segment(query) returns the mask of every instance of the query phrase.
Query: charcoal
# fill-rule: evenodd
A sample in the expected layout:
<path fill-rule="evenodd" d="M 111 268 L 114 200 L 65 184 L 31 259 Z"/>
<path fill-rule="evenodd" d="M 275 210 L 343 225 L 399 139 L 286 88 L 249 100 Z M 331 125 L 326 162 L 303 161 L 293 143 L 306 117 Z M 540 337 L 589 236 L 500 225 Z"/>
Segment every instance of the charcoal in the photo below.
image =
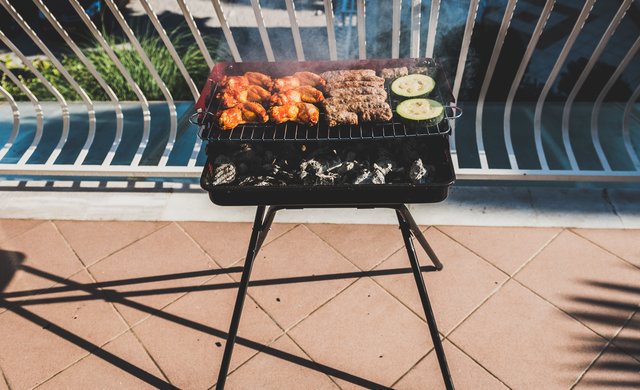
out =
<path fill-rule="evenodd" d="M 374 174 L 370 170 L 365 168 L 355 179 L 353 184 L 372 184 L 373 182 Z"/>
<path fill-rule="evenodd" d="M 304 160 L 300 163 L 300 179 L 305 180 L 306 177 L 310 175 L 313 176 L 319 173 L 323 173 L 323 168 L 322 163 L 314 159 Z"/>
<path fill-rule="evenodd" d="M 285 185 L 286 183 L 273 177 L 269 176 L 248 176 L 244 178 L 239 182 L 239 186 L 268 186 L 281 185 Z"/>
<path fill-rule="evenodd" d="M 350 161 L 345 161 L 347 162 L 342 162 L 341 164 L 334 167 L 328 170 L 329 173 L 333 173 L 339 175 L 339 176 L 343 175 L 354 168 L 356 164 L 356 162 Z"/>
<path fill-rule="evenodd" d="M 381 170 L 375 169 L 372 172 L 372 184 L 385 184 L 385 172 L 384 174 Z"/>
<path fill-rule="evenodd" d="M 418 158 L 412 165 L 409 172 L 409 177 L 412 183 L 416 184 L 422 182 L 424 177 L 427 173 L 427 170 L 423 164 L 422 159 Z"/>
<path fill-rule="evenodd" d="M 227 184 L 233 182 L 236 177 L 236 169 L 233 163 L 227 163 L 216 166 L 214 170 L 214 176 L 212 184 L 215 185 Z"/>

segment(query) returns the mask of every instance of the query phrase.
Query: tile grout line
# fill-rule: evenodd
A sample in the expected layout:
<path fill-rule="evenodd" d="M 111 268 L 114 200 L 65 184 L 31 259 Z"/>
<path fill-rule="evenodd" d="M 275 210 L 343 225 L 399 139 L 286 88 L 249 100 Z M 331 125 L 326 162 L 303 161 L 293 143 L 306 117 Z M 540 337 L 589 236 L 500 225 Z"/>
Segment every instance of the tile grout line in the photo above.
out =
<path fill-rule="evenodd" d="M 602 349 L 587 366 L 578 376 L 574 382 L 570 387 L 570 390 L 576 387 L 586 374 L 595 364 L 599 359 L 612 344 L 615 347 L 620 348 L 615 345 L 614 341 L 617 337 L 622 331 L 631 321 L 635 314 L 639 312 L 637 307 L 625 321 L 624 323 L 616 332 L 612 337 L 605 345 Z M 624 348 L 622 350 L 626 355 L 630 356 Z M 633 356 L 631 356 L 634 360 L 639 361 Z"/>
<path fill-rule="evenodd" d="M 516 279 L 512 279 L 518 284 L 526 289 L 564 314 L 590 331 L 597 336 L 601 338 L 606 341 L 611 341 L 608 337 L 601 334 L 597 331 L 593 329 L 587 324 L 583 323 L 580 319 L 577 318 L 546 298 L 535 291 L 534 291 L 524 284 Z M 612 337 L 612 341 L 618 334 L 638 310 L 637 307 L 633 312 L 632 310 L 630 317 L 618 328 Z"/>
<path fill-rule="evenodd" d="M 6 238 L 7 239 L 0 240 L 0 244 L 3 244 L 8 241 L 12 240 L 21 236 L 33 230 L 37 227 L 47 222 L 52 222 L 52 220 L 45 219 L 47 220 L 41 220 L 33 226 L 22 232 L 11 236 Z"/>
<path fill-rule="evenodd" d="M 97 345 L 97 348 L 91 351 L 86 351 L 87 353 L 76 360 L 72 362 L 41 382 L 32 387 L 31 389 L 35 389 L 42 386 L 67 370 L 84 360 L 93 355 L 93 351 L 97 349 L 101 349 L 110 343 L 114 341 L 120 337 L 128 332 L 128 329 L 125 329 L 100 345 Z"/>
<path fill-rule="evenodd" d="M 481 362 L 470 355 L 459 346 L 453 342 L 453 341 L 448 338 L 444 338 L 450 343 L 454 346 L 462 353 L 474 362 L 488 373 L 507 388 L 509 389 L 513 389 L 512 387 L 507 384 L 500 378 L 486 367 Z"/>
<path fill-rule="evenodd" d="M 593 241 L 589 238 L 582 235 L 573 228 L 569 228 L 571 229 L 567 229 L 579 237 L 582 238 L 592 244 L 612 255 L 635 268 L 640 269 L 640 266 L 639 266 L 620 256 L 599 244 Z"/>
<path fill-rule="evenodd" d="M 12 388 L 10 384 L 9 385 L 9 381 L 1 367 L 0 368 L 0 381 L 4 381 L 5 384 L 9 390 L 12 390 Z"/>
<path fill-rule="evenodd" d="M 497 286 L 497 288 L 493 291 L 486 297 L 457 324 L 444 336 L 447 338 L 452 335 L 454 331 L 458 329 L 466 320 L 482 307 L 485 303 L 499 292 L 509 281 L 514 280 L 516 275 L 523 269 L 532 261 L 558 237 L 566 229 L 562 229 L 557 233 L 543 245 L 527 260 L 519 267 L 514 271 L 513 275 L 507 274 L 508 278 Z M 487 260 L 480 256 L 481 259 L 488 262 Z M 497 269 L 499 268 L 493 266 Z"/>
<path fill-rule="evenodd" d="M 416 367 L 428 357 L 434 350 L 433 346 L 426 354 L 421 357 L 405 372 L 401 374 L 399 378 L 398 378 L 392 383 L 390 387 L 393 388 L 404 378 Z"/>
<path fill-rule="evenodd" d="M 311 229 L 305 226 L 310 231 L 337 253 L 339 255 L 344 258 L 355 267 L 362 272 L 369 272 L 373 270 L 378 266 L 386 261 L 397 253 L 402 250 L 404 246 L 401 246 L 386 257 L 375 264 L 368 270 L 364 270 L 354 263 L 344 254 L 337 248 L 327 241 L 317 233 Z M 356 282 L 364 277 L 359 277 L 320 306 L 298 322 L 287 329 L 286 333 L 293 329 L 312 314 L 323 306 L 327 304 Z M 375 280 L 369 276 L 364 276 L 372 281 L 385 292 L 408 309 L 412 313 L 417 316 L 420 321 L 426 324 L 426 321 L 424 320 L 403 302 L 392 294 Z M 292 336 L 289 336 L 292 341 L 306 354 L 310 356 L 298 343 Z M 427 356 L 434 348 L 432 347 L 423 358 Z M 333 382 L 341 389 L 343 388 L 335 381 Z M 427 231 L 430 227 L 429 226 L 421 232 Z M 416 364 L 423 359 L 421 357 Z M 407 371 L 402 376 L 406 375 Z M 413 366 L 408 370 L 410 371 Z M 333 380 L 333 377 L 329 376 Z M 392 386 L 396 383 L 394 382 Z"/>
<path fill-rule="evenodd" d="M 201 246 L 179 223 L 174 221 L 174 222 L 187 236 L 203 253 L 212 262 L 221 269 L 225 269 Z M 150 314 L 134 324 L 132 324 L 130 328 L 132 333 L 134 333 L 137 339 L 134 328 L 139 326 L 153 316 Z M 179 296 L 174 300 L 161 307 L 156 311 L 162 311 L 169 306 L 175 303 L 191 292 L 186 292 Z M 272 319 L 277 327 L 282 328 L 258 303 L 248 292 L 247 294 L 251 299 L 268 317 Z M 263 244 L 263 247 L 265 247 L 277 239 L 284 235 L 299 225 L 295 225 L 267 243 Z M 229 375 L 250 360 L 260 353 L 260 351 L 255 351 L 255 353 L 246 361 L 227 374 Z M 201 286 L 204 285 L 215 278 L 221 275 L 213 275 L 197 286 Z M 244 259 L 244 256 L 228 266 L 227 268 L 231 267 Z M 278 337 L 265 345 L 267 346 L 271 345 Z M 233 282 L 238 283 L 238 282 L 229 276 L 229 277 Z M 139 340 L 140 344 L 146 349 L 143 343 Z M 284 331 L 281 335 L 285 334 Z"/>
<path fill-rule="evenodd" d="M 171 384 L 171 382 L 166 374 L 159 365 L 153 357 L 149 352 L 146 347 L 135 333 L 132 328 L 117 308 L 116 308 L 114 303 L 108 300 L 108 303 L 121 321 L 125 326 L 126 330 L 123 334 L 130 331 L 150 359 L 156 367 L 167 382 Z M 59 229 L 57 225 L 56 226 L 54 222 L 54 226 L 56 230 L 62 237 L 65 243 L 68 247 L 82 264 L 85 270 L 89 276 L 93 283 L 98 283 L 97 279 L 94 276 L 88 267 L 84 265 L 78 255 L 74 248 L 73 248 Z M 163 228 L 170 225 L 170 223 L 162 227 Z M 99 287 L 95 290 L 102 291 Z M 105 344 L 99 347 L 102 348 Z M 106 301 L 104 298 L 101 300 Z M 160 228 L 155 231 L 162 229 Z"/>
<path fill-rule="evenodd" d="M 166 222 L 157 228 L 146 234 L 125 245 L 102 257 L 96 260 L 89 264 L 85 264 L 80 257 L 76 252 L 74 248 L 73 252 L 81 263 L 88 268 L 92 267 L 96 265 L 106 259 L 126 249 L 144 239 L 148 238 L 148 237 L 171 224 L 171 222 Z M 64 239 L 68 246 L 72 248 L 66 237 L 62 232 L 57 225 L 53 219 L 52 222 L 58 232 Z"/>

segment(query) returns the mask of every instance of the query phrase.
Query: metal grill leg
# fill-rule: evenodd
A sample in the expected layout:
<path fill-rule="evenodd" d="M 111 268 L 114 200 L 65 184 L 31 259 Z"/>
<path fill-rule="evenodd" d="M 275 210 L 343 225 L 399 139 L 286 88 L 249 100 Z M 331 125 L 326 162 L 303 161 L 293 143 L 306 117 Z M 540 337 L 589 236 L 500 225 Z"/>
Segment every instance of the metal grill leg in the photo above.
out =
<path fill-rule="evenodd" d="M 443 270 L 443 264 L 439 260 L 437 256 L 429 244 L 413 218 L 409 211 L 405 205 L 401 205 L 395 210 L 402 215 L 402 217 L 407 224 L 410 230 L 423 248 L 431 260 L 438 271 Z"/>
<path fill-rule="evenodd" d="M 241 317 L 253 263 L 254 260 L 268 232 L 277 210 L 276 208 L 270 208 L 267 214 L 266 218 L 262 219 L 265 213 L 265 206 L 258 206 L 254 222 L 243 271 L 239 285 L 236 301 L 227 338 L 223 357 L 216 386 L 217 390 L 224 389 L 238 329 Z"/>
<path fill-rule="evenodd" d="M 453 390 L 454 388 L 442 344 L 439 335 L 435 318 L 431 306 L 419 263 L 411 237 L 411 225 L 410 221 L 414 219 L 407 220 L 406 214 L 410 215 L 405 206 L 401 208 L 396 209 L 397 216 L 404 240 L 409 259 L 417 286 L 435 350 L 445 385 L 446 389 Z"/>

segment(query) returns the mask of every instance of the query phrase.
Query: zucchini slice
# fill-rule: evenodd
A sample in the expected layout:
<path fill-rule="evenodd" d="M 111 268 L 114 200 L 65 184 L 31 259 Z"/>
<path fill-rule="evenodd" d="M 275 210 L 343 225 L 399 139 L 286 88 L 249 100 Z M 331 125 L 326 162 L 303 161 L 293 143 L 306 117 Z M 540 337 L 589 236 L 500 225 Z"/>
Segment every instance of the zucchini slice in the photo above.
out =
<path fill-rule="evenodd" d="M 397 96 L 410 98 L 415 97 L 425 96 L 433 90 L 435 86 L 435 82 L 433 78 L 422 74 L 412 74 L 404 76 L 398 78 L 393 81 L 390 87 L 392 92 Z"/>
<path fill-rule="evenodd" d="M 424 124 L 427 126 L 433 126 L 438 124 L 444 117 L 444 108 L 442 104 L 432 99 L 420 98 L 416 98 L 414 99 L 407 99 L 398 104 L 396 108 L 396 112 L 402 119 L 411 123 L 420 124 Z"/>

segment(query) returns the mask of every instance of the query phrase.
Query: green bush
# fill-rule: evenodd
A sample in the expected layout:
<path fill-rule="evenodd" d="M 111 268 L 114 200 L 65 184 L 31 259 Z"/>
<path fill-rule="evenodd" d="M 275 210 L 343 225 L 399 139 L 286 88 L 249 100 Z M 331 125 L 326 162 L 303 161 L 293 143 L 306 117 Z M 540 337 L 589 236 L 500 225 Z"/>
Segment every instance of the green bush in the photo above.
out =
<path fill-rule="evenodd" d="M 192 100 L 193 97 L 182 75 L 159 36 L 147 30 L 140 34 L 136 34 L 141 45 L 175 100 Z M 158 86 L 141 59 L 128 41 L 122 38 L 108 37 L 107 40 L 120 60 L 144 93 L 148 100 L 165 100 Z M 138 100 L 135 94 L 114 63 L 96 41 L 95 46 L 86 46 L 81 48 L 83 52 L 96 68 L 113 90 L 120 100 Z M 199 89 L 202 87 L 210 70 L 198 48 L 192 41 L 188 32 L 172 31 L 169 36 L 184 65 Z M 58 57 L 67 70 L 93 100 L 100 101 L 109 100 L 108 96 L 82 63 L 75 56 L 64 54 Z M 81 100 L 77 93 L 49 60 L 41 58 L 33 60 L 34 65 L 43 75 L 67 100 L 74 101 Z M 46 87 L 22 64 L 13 63 L 8 55 L 1 60 L 40 100 L 56 100 Z M 0 83 L 16 100 L 28 100 L 27 96 L 3 73 Z M 217 49 L 213 56 L 215 61 L 225 56 L 223 51 Z M 208 41 L 206 47 L 216 47 L 213 42 Z"/>

